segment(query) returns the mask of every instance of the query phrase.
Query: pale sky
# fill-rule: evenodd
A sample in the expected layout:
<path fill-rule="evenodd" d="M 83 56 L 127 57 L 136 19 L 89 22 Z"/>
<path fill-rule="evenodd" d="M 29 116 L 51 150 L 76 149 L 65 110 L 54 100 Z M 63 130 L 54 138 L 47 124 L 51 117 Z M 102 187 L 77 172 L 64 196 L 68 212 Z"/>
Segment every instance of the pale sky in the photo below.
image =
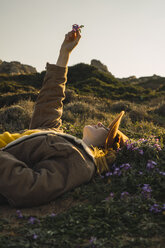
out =
<path fill-rule="evenodd" d="M 36 67 L 38 72 L 45 70 L 46 62 L 52 63 L 56 63 L 58 56 L 60 47 L 66 33 L 71 30 L 73 23 L 86 26 L 82 29 L 82 37 L 79 44 L 72 53 L 69 62 L 69 66 L 82 62 L 90 65 L 91 59 L 97 59 L 107 66 L 110 72 L 117 77 L 128 77 L 134 75 L 137 77 L 146 76 L 151 76 L 154 74 L 165 76 L 165 0 L 0 0 L 0 59 L 7 62 L 16 61 Z"/>

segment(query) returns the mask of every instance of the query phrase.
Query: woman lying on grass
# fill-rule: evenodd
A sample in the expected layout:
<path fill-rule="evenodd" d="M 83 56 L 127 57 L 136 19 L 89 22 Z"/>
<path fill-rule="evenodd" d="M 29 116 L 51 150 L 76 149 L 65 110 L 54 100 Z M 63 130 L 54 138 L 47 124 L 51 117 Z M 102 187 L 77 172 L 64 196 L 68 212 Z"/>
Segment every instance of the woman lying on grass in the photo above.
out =
<path fill-rule="evenodd" d="M 61 124 L 61 118 L 63 111 L 63 101 L 65 97 L 65 84 L 67 80 L 67 66 L 70 54 L 77 45 L 81 37 L 79 29 L 74 29 L 66 35 L 61 47 L 58 59 L 56 64 L 47 64 L 46 69 L 46 74 L 44 79 L 43 86 L 37 100 L 29 129 L 21 133 L 10 134 L 8 131 L 0 135 L 0 202 L 2 203 L 7 200 L 9 204 L 15 207 L 30 207 L 48 203 L 56 198 L 65 192 L 70 190 L 83 183 L 90 182 L 96 171 L 100 173 L 107 170 L 109 165 L 115 161 L 115 149 L 123 145 L 127 137 L 118 130 L 119 124 L 124 112 L 121 112 L 119 116 L 114 120 L 107 129 L 102 123 L 90 126 L 90 125 L 84 127 L 82 140 L 70 135 L 64 133 L 60 130 Z"/>

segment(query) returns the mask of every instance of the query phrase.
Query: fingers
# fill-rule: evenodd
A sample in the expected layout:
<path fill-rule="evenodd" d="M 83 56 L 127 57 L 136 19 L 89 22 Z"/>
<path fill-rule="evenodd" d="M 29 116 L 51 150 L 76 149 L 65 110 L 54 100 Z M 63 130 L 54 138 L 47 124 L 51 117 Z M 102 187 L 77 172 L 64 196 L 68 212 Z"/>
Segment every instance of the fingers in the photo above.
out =
<path fill-rule="evenodd" d="M 73 37 L 73 40 L 79 41 L 80 37 L 81 39 L 80 31 L 79 30 L 75 31 L 71 30 L 73 31 L 68 32 L 65 36 L 66 41 L 68 41 L 72 39 Z"/>
<path fill-rule="evenodd" d="M 77 36 L 77 40 L 80 40 L 81 36 L 80 31 L 78 29 L 76 32 Z"/>

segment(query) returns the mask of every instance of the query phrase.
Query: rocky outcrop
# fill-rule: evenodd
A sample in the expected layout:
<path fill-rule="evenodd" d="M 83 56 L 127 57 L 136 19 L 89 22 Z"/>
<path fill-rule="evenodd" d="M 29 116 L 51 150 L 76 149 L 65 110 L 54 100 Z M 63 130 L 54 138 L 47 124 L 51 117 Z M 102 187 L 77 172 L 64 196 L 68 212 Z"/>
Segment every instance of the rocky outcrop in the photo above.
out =
<path fill-rule="evenodd" d="M 36 68 L 32 67 L 33 66 L 21 64 L 20 62 L 14 61 L 8 62 L 0 60 L 0 74 L 18 75 L 21 74 L 32 74 L 37 72 Z"/>
<path fill-rule="evenodd" d="M 101 61 L 94 59 L 91 60 L 91 65 L 96 67 L 96 69 L 97 67 L 99 71 L 100 69 L 100 71 L 108 73 L 112 75 L 108 70 L 107 66 L 102 63 Z"/>

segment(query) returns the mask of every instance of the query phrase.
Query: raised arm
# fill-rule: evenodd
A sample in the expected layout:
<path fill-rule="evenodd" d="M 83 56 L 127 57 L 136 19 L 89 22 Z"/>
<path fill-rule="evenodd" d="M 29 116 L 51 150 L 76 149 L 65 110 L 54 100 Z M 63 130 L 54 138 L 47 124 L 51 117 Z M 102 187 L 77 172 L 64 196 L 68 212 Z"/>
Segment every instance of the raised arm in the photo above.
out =
<path fill-rule="evenodd" d="M 46 72 L 42 88 L 37 99 L 34 110 L 29 129 L 41 128 L 46 129 L 50 128 L 53 129 L 59 129 L 61 125 L 61 118 L 63 111 L 63 101 L 65 97 L 65 84 L 67 80 L 67 66 L 70 54 L 75 47 L 78 43 L 81 37 L 79 31 L 71 31 L 65 35 L 65 38 L 61 46 L 59 56 L 56 65 L 47 63 Z"/>
<path fill-rule="evenodd" d="M 81 37 L 80 33 L 79 31 L 73 32 L 75 31 L 72 31 L 65 35 L 65 38 L 63 43 L 62 43 L 58 59 L 56 64 L 57 66 L 66 67 L 68 63 L 69 57 L 72 51 L 77 45 Z"/>

